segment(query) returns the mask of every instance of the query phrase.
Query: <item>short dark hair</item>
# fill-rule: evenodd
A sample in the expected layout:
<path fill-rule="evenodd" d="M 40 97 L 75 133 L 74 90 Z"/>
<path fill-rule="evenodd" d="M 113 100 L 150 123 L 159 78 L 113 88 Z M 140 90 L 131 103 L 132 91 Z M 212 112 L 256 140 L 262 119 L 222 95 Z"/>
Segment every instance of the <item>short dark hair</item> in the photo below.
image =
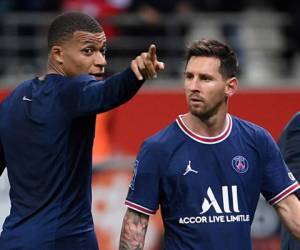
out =
<path fill-rule="evenodd" d="M 186 66 L 192 56 L 199 57 L 214 57 L 220 60 L 220 66 L 219 71 L 223 78 L 227 79 L 231 77 L 236 77 L 238 72 L 238 61 L 236 56 L 233 50 L 227 45 L 216 40 L 210 39 L 202 39 L 192 43 L 187 49 L 186 58 Z"/>
<path fill-rule="evenodd" d="M 102 32 L 103 30 L 101 26 L 97 20 L 86 14 L 79 12 L 65 12 L 54 19 L 50 26 L 48 33 L 48 52 L 54 45 L 58 45 L 67 40 L 70 39 L 75 31 L 85 31 L 93 33 Z"/>

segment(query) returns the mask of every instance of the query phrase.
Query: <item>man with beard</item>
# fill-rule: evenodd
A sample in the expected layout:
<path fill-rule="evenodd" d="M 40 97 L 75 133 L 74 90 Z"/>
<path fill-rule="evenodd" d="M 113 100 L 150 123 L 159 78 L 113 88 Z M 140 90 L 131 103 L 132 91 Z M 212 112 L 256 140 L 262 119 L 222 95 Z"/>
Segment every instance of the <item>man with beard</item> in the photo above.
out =
<path fill-rule="evenodd" d="M 155 213 L 160 206 L 165 229 L 164 242 L 164 249 L 227 250 L 251 250 L 250 230 L 260 193 L 276 210 L 287 227 L 296 237 L 300 239 L 300 203 L 293 193 L 299 188 L 299 184 L 288 170 L 277 146 L 269 133 L 261 127 L 229 114 L 228 109 L 229 98 L 236 93 L 238 82 L 237 77 L 238 65 L 236 56 L 230 47 L 218 41 L 205 39 L 193 42 L 187 51 L 184 88 L 189 111 L 179 116 L 174 122 L 145 141 L 142 146 L 135 162 L 134 174 L 125 203 L 128 207 L 123 222 L 119 249 L 143 249 L 149 216 Z"/>

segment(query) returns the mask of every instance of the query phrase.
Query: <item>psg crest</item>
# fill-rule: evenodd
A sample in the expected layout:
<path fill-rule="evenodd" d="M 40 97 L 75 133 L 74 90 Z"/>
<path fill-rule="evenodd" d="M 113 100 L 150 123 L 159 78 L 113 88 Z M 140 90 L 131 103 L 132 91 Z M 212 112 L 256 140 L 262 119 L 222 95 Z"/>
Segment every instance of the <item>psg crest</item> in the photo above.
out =
<path fill-rule="evenodd" d="M 232 166 L 236 172 L 240 173 L 244 173 L 248 171 L 248 169 L 249 165 L 247 159 L 245 157 L 241 156 L 235 156 L 232 160 Z"/>

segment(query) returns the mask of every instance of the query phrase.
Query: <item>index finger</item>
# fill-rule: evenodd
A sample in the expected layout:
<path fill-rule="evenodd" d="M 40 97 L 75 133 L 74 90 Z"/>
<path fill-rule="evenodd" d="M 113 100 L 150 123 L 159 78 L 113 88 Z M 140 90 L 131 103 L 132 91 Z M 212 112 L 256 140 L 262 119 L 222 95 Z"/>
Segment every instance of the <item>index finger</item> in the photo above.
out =
<path fill-rule="evenodd" d="M 156 59 L 156 46 L 153 44 L 151 44 L 149 48 L 148 53 L 149 58 L 153 63 Z"/>

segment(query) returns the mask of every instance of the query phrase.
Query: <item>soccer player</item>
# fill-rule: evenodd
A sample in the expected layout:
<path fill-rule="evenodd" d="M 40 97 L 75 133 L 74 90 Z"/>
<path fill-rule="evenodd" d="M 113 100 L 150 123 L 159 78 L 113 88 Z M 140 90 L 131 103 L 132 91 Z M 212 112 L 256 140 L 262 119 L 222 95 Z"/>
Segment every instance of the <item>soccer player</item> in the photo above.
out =
<path fill-rule="evenodd" d="M 79 249 L 92 250 L 98 250 L 91 212 L 91 199 L 92 149 L 96 114 L 112 109 L 129 100 L 138 91 L 145 79 L 155 77 L 158 71 L 163 69 L 163 63 L 157 60 L 155 46 L 151 45 L 148 52 L 143 53 L 134 59 L 126 70 L 107 79 L 102 80 L 106 63 L 105 53 L 106 47 L 106 40 L 104 32 L 98 22 L 89 16 L 81 13 L 72 12 L 59 15 L 51 24 L 48 35 L 48 46 L 49 50 L 47 75 L 22 82 L 3 102 L 0 107 L 0 175 L 7 166 L 10 187 L 11 211 L 4 223 L 0 239 L 0 250 L 7 250 L 17 249 L 24 250 L 75 250 Z"/>
<path fill-rule="evenodd" d="M 300 112 L 297 112 L 289 122 L 283 131 L 282 135 L 280 136 L 279 143 L 279 147 L 281 151 L 285 161 L 287 164 L 290 170 L 298 181 L 300 180 Z M 282 227 L 281 234 L 281 250 L 300 250 L 300 243 L 287 231 L 285 227 Z M 297 192 L 298 196 L 299 198 L 299 192 Z"/>
<path fill-rule="evenodd" d="M 261 127 L 229 114 L 228 109 L 229 98 L 237 91 L 238 82 L 237 77 L 238 65 L 236 56 L 230 47 L 218 41 L 204 39 L 195 42 L 188 48 L 185 72 L 185 93 L 189 112 L 180 115 L 174 122 L 145 141 L 141 148 L 134 165 L 134 175 L 130 185 L 126 203 L 128 209 L 124 217 L 120 240 L 120 249 L 143 249 L 149 216 L 155 213 L 160 206 L 165 231 L 163 249 L 174 250 L 184 249 L 207 250 L 251 250 L 250 230 L 258 200 L 261 193 L 276 210 L 286 226 L 300 239 L 300 203 L 293 192 L 299 189 L 299 185 L 287 168 L 276 144 L 269 133 Z"/>

